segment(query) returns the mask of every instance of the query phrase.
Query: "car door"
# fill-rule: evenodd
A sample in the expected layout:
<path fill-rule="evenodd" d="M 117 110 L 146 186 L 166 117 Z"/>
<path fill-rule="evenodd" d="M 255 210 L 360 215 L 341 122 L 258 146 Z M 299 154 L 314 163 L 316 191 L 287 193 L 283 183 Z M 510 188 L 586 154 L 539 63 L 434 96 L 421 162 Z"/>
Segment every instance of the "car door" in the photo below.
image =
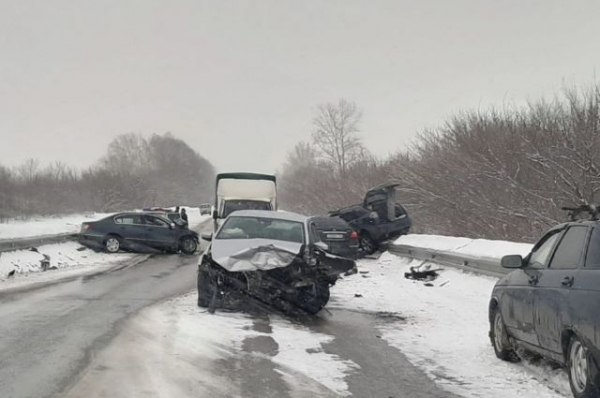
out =
<path fill-rule="evenodd" d="M 546 268 L 559 238 L 562 234 L 563 229 L 557 229 L 549 232 L 535 245 L 532 251 L 526 258 L 524 267 L 510 274 L 500 302 L 500 306 L 504 322 L 510 335 L 516 339 L 535 346 L 539 343 L 534 327 L 533 313 L 535 285 L 538 283 L 542 270 Z"/>
<path fill-rule="evenodd" d="M 583 266 L 579 271 L 570 290 L 569 297 L 569 311 L 571 319 L 571 325 L 576 334 L 587 344 L 589 348 L 598 352 L 598 347 L 600 347 L 600 313 L 598 310 L 598 303 L 600 303 L 600 225 L 595 225 L 591 230 Z"/>
<path fill-rule="evenodd" d="M 177 231 L 170 228 L 170 224 L 166 219 L 149 215 L 145 215 L 146 229 L 146 240 L 148 244 L 153 247 L 162 249 L 175 247 L 177 240 Z"/>
<path fill-rule="evenodd" d="M 589 227 L 582 225 L 576 225 L 568 228 L 561 238 L 551 258 L 548 268 L 542 270 L 534 292 L 534 326 L 541 347 L 554 353 L 559 354 L 563 352 L 561 336 L 565 326 L 571 324 L 569 298 L 570 292 L 578 276 L 578 272 L 583 259 L 583 254 L 587 240 Z"/>
<path fill-rule="evenodd" d="M 130 245 L 144 241 L 146 239 L 145 235 L 146 235 L 143 216 L 140 214 L 124 214 L 114 218 L 115 224 L 115 233 L 122 237 Z"/>

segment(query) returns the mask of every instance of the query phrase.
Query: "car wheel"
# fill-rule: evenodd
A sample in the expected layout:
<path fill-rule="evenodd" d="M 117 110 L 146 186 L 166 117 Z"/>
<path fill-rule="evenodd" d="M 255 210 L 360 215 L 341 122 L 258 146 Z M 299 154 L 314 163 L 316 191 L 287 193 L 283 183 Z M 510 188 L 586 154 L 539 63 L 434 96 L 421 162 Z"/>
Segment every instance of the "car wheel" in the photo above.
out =
<path fill-rule="evenodd" d="M 106 238 L 104 242 L 104 247 L 107 252 L 112 253 L 117 253 L 121 248 L 121 242 L 119 238 L 119 237 L 112 235 Z"/>
<path fill-rule="evenodd" d="M 212 283 L 209 272 L 205 267 L 201 266 L 198 272 L 197 280 L 198 298 L 198 306 L 204 308 L 208 308 L 211 303 L 215 287 Z"/>
<path fill-rule="evenodd" d="M 319 283 L 315 285 L 315 291 L 313 295 L 313 293 L 304 295 L 301 299 L 302 301 L 299 306 L 301 308 L 308 313 L 312 315 L 316 314 L 323 309 L 329 300 L 330 296 L 330 291 L 328 285 Z"/>
<path fill-rule="evenodd" d="M 180 246 L 183 253 L 188 254 L 194 254 L 196 252 L 198 245 L 196 241 L 196 240 L 191 237 L 185 237 L 181 239 Z"/>
<path fill-rule="evenodd" d="M 359 241 L 359 246 L 364 253 L 368 255 L 370 255 L 376 252 L 378 248 L 377 249 L 377 245 L 369 235 L 365 231 L 365 233 L 360 234 Z"/>
<path fill-rule="evenodd" d="M 499 359 L 510 362 L 519 362 L 520 358 L 516 352 L 511 346 L 508 340 L 508 335 L 499 309 L 497 307 L 493 309 L 490 319 L 491 323 L 490 332 L 490 338 L 496 355 Z"/>
<path fill-rule="evenodd" d="M 598 397 L 599 391 L 597 387 L 598 380 L 598 372 L 593 359 L 587 348 L 576 335 L 572 336 L 567 352 L 567 368 L 571 390 L 575 398 L 591 398 Z"/>

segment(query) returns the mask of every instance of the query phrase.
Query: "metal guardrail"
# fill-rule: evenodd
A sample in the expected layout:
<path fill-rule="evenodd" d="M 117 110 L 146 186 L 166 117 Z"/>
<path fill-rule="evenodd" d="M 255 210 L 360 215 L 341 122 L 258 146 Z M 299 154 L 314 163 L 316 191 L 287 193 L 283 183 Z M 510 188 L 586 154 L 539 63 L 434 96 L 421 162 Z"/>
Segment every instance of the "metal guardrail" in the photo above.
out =
<path fill-rule="evenodd" d="M 471 256 L 463 254 L 455 253 L 424 248 L 415 247 L 407 245 L 401 245 L 391 244 L 388 249 L 391 253 L 419 260 L 427 261 L 431 261 L 439 264 L 456 268 L 469 272 L 496 277 L 502 277 L 511 271 L 501 267 L 499 258 L 484 258 Z"/>
<path fill-rule="evenodd" d="M 22 250 L 42 245 L 59 243 L 76 240 L 79 235 L 76 233 L 63 233 L 61 234 L 49 235 L 28 237 L 12 239 L 0 240 L 0 253 L 5 252 L 18 250 Z"/>

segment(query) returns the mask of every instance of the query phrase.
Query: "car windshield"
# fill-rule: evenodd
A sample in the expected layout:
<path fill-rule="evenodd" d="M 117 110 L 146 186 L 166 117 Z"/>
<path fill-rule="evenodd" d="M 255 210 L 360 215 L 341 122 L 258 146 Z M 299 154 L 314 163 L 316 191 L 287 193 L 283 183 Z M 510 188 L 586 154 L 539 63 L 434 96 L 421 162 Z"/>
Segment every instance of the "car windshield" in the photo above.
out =
<path fill-rule="evenodd" d="M 304 228 L 303 223 L 294 221 L 259 217 L 238 217 L 232 216 L 227 219 L 217 235 L 216 239 L 263 239 L 276 240 L 299 243 L 304 243 Z"/>

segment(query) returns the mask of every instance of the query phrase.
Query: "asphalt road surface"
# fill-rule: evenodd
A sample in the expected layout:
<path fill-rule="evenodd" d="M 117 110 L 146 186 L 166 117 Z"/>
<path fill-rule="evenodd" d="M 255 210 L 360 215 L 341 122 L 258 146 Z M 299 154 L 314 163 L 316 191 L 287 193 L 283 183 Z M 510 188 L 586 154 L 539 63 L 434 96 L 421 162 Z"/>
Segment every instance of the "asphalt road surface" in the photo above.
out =
<path fill-rule="evenodd" d="M 146 353 L 132 342 L 152 328 L 148 324 L 140 328 L 140 311 L 164 300 L 194 290 L 197 256 L 171 255 L 158 255 L 136 266 L 0 298 L 0 398 L 85 397 L 199 397 L 195 382 L 208 379 L 233 386 L 236 395 L 213 393 L 205 396 L 268 397 L 296 398 L 300 396 L 337 396 L 307 379 L 303 395 L 290 390 L 269 359 L 277 352 L 277 343 L 268 336 L 248 338 L 243 344 L 243 352 L 252 354 L 208 363 L 192 362 L 194 371 L 184 375 L 178 370 L 145 363 Z M 409 363 L 402 354 L 377 336 L 376 316 L 341 310 L 334 310 L 318 319 L 304 322 L 313 331 L 335 336 L 334 340 L 324 347 L 325 351 L 356 363 L 361 367 L 346 378 L 352 397 L 453 397 L 450 393 L 441 390 L 421 372 Z M 161 373 L 161 385 L 154 384 L 145 376 L 148 366 L 156 366 Z M 270 333 L 269 317 L 256 316 L 254 327 L 264 333 Z"/>

